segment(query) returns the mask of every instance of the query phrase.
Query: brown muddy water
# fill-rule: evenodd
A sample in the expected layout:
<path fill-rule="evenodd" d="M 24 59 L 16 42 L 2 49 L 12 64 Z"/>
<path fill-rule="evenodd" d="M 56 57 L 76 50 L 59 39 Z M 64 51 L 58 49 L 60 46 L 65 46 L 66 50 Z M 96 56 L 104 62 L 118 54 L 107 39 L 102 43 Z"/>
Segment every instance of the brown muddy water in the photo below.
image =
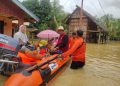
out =
<path fill-rule="evenodd" d="M 120 42 L 111 42 L 108 44 L 87 44 L 86 62 L 86 66 L 85 64 L 84 68 L 76 70 L 73 70 L 69 68 L 69 65 L 68 65 L 52 80 L 48 83 L 48 86 L 120 86 Z M 0 76 L 0 86 L 3 86 L 3 84 L 7 78 L 2 76 Z"/>

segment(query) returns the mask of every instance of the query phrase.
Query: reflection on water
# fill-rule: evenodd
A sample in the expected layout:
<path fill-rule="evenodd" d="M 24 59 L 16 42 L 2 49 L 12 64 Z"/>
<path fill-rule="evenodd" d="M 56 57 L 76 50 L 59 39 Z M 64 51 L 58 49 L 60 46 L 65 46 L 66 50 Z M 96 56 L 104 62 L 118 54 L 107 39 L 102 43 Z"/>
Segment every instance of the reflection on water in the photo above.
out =
<path fill-rule="evenodd" d="M 87 44 L 86 62 L 86 65 L 83 69 L 73 70 L 70 69 L 69 66 L 66 66 L 62 71 L 62 72 L 57 75 L 54 79 L 49 82 L 48 86 L 120 86 L 120 42 L 114 42 L 107 44 L 103 44 L 97 45 L 99 44 Z M 2 86 L 2 85 L 6 78 L 1 76 L 0 77 L 0 86 Z"/>

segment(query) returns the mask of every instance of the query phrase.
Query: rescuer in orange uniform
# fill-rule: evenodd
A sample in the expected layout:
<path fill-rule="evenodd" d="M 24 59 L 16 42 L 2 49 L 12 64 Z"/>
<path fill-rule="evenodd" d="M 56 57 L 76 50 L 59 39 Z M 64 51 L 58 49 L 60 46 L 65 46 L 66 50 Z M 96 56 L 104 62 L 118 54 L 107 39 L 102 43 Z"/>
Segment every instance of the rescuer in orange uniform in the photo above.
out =
<path fill-rule="evenodd" d="M 76 37 L 76 33 L 74 31 L 69 39 L 69 49 L 72 47 L 75 41 Z"/>
<path fill-rule="evenodd" d="M 65 58 L 66 57 L 70 55 L 72 55 L 72 60 L 71 67 L 69 68 L 76 69 L 83 67 L 85 64 L 85 57 L 86 45 L 82 36 L 83 36 L 83 31 L 79 30 L 78 30 L 76 34 L 77 34 L 76 38 L 73 45 L 72 46 L 69 50 L 62 54 Z"/>

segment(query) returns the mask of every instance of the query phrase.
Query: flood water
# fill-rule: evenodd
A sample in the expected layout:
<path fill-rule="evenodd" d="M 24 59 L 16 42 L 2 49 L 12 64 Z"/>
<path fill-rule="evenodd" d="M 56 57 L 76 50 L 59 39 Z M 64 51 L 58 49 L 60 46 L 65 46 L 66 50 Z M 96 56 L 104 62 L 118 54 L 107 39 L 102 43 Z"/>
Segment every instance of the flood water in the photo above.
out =
<path fill-rule="evenodd" d="M 52 80 L 48 83 L 48 86 L 120 86 L 120 42 L 112 42 L 108 44 L 87 44 L 86 60 L 86 64 L 83 69 L 73 70 L 69 68 L 69 65 L 68 65 Z M 6 77 L 4 77 L 0 76 L 0 86 L 2 86 L 4 82 L 6 79 Z"/>

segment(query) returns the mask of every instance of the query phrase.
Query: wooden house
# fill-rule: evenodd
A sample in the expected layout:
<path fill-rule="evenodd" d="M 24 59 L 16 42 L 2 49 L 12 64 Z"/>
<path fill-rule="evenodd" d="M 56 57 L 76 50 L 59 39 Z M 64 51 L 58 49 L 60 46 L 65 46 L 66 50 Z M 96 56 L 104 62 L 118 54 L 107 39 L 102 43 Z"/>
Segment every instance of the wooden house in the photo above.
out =
<path fill-rule="evenodd" d="M 71 14 L 65 18 L 65 23 L 67 24 L 69 33 L 75 32 L 76 30 L 80 29 L 84 31 L 84 35 L 83 37 L 85 38 L 86 42 L 99 43 L 106 43 L 108 35 L 108 31 L 105 27 L 104 25 L 103 25 L 94 18 L 96 17 L 94 17 L 86 11 L 84 10 L 83 9 L 82 22 L 82 28 L 80 28 L 80 7 L 77 6 L 75 10 L 74 10 L 72 14 Z"/>
<path fill-rule="evenodd" d="M 26 8 L 17 0 L 0 0 L 0 32 L 1 34 L 5 34 L 11 36 L 14 34 L 15 29 L 19 27 L 19 25 L 23 24 L 25 22 L 34 22 L 39 21 L 39 18 Z M 17 25 L 11 21 L 13 21 L 16 20 L 18 21 L 18 24 Z"/>

